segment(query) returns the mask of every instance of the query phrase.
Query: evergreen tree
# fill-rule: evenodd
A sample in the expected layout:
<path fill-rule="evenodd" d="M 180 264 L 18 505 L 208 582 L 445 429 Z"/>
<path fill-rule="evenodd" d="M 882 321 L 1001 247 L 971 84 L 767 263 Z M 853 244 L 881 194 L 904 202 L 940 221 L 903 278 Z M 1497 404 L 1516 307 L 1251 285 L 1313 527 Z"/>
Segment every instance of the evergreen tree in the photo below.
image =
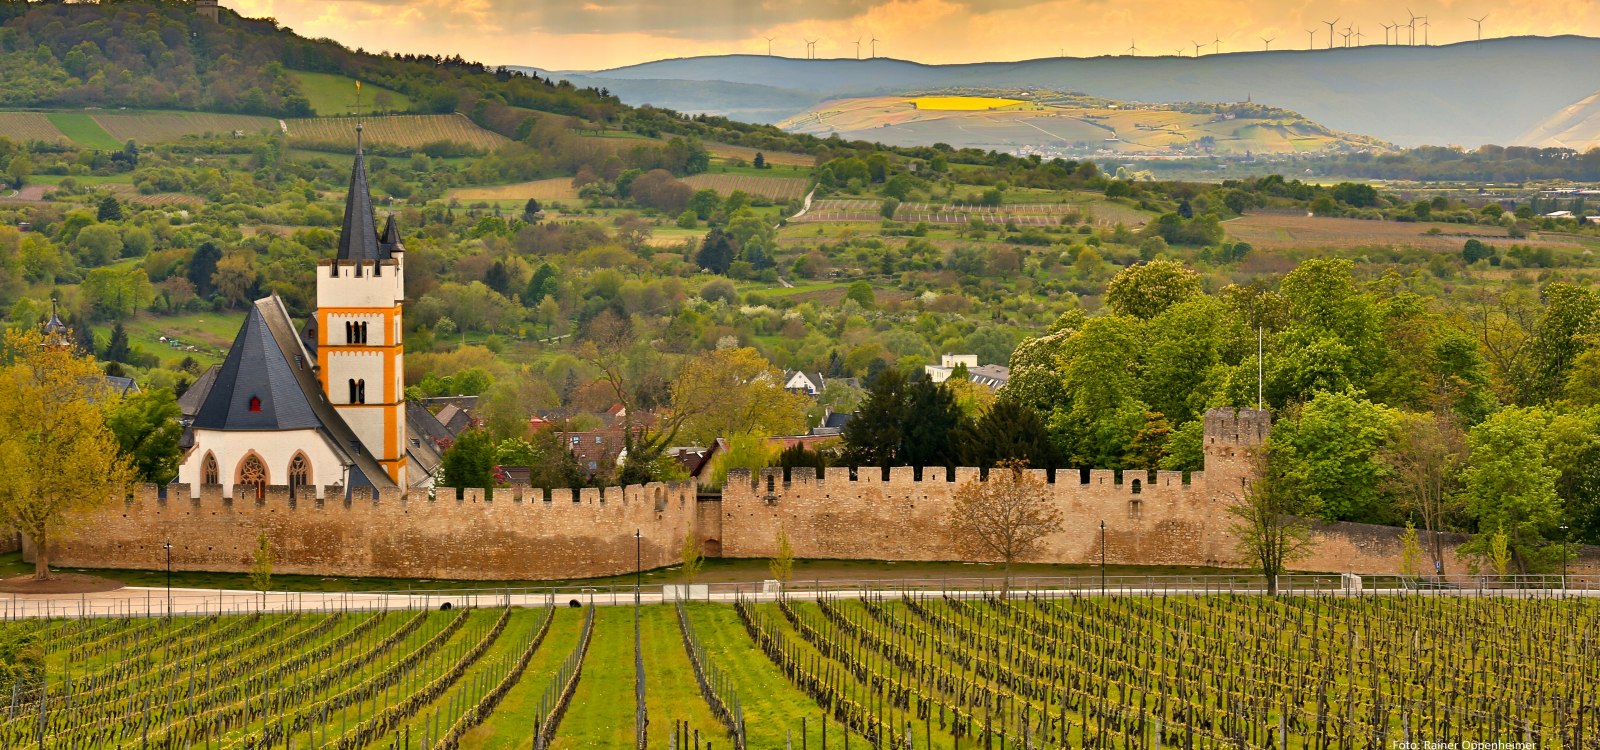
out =
<path fill-rule="evenodd" d="M 957 462 L 956 441 L 968 421 L 957 404 L 951 389 L 924 378 L 912 385 L 908 393 L 900 464 L 915 467 L 952 466 Z"/>
<path fill-rule="evenodd" d="M 204 300 L 215 295 L 216 288 L 213 282 L 213 276 L 216 272 L 218 263 L 222 257 L 222 253 L 214 243 L 208 241 L 201 244 L 194 252 L 188 264 L 186 276 L 194 286 L 197 295 Z"/>
<path fill-rule="evenodd" d="M 126 330 L 119 320 L 114 326 L 102 358 L 108 362 L 125 363 L 131 363 L 131 349 Z"/>
<path fill-rule="evenodd" d="M 964 465 L 991 468 L 1003 461 L 1020 461 L 1032 468 L 1055 468 L 1060 465 L 1059 452 L 1051 440 L 1046 424 L 1036 411 L 1011 398 L 1002 397 L 958 436 L 960 460 Z"/>
<path fill-rule="evenodd" d="M 721 228 L 712 228 L 702 241 L 701 247 L 696 257 L 696 263 L 702 268 L 715 273 L 725 275 L 731 265 L 736 254 L 736 250 L 732 238 L 723 232 Z"/>
<path fill-rule="evenodd" d="M 484 282 L 489 288 L 502 295 L 509 296 L 509 272 L 504 262 L 497 259 L 486 272 Z"/>
<path fill-rule="evenodd" d="M 530 198 L 525 205 L 522 215 L 523 222 L 532 223 L 537 222 L 537 214 L 542 211 L 542 207 L 538 200 L 534 198 Z"/>
<path fill-rule="evenodd" d="M 559 289 L 559 280 L 557 268 L 546 262 L 538 268 L 530 279 L 523 300 L 524 305 L 531 307 L 538 305 L 545 297 L 554 297 Z"/>
<path fill-rule="evenodd" d="M 121 205 L 113 196 L 108 195 L 99 201 L 97 208 L 97 219 L 102 222 L 119 221 L 123 218 L 123 213 Z"/>
<path fill-rule="evenodd" d="M 66 321 L 72 334 L 75 350 L 81 354 L 90 355 L 98 351 L 92 330 L 86 321 L 74 318 Z"/>
<path fill-rule="evenodd" d="M 907 417 L 909 388 L 905 375 L 897 369 L 889 369 L 884 371 L 873 381 L 866 400 L 857 413 L 843 428 L 843 437 L 848 459 L 852 464 L 888 468 L 900 461 Z"/>
<path fill-rule="evenodd" d="M 766 169 L 768 165 L 763 153 L 757 152 L 753 160 L 753 166 L 757 169 Z"/>

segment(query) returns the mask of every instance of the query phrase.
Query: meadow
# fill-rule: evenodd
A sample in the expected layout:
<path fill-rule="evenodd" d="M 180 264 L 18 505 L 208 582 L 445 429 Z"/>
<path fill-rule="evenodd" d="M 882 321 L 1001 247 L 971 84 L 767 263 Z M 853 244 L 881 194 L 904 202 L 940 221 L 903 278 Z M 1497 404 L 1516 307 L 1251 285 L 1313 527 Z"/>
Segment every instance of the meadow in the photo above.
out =
<path fill-rule="evenodd" d="M 0 745 L 47 748 L 442 748 L 731 747 L 736 748 L 857 747 L 1343 748 L 1413 741 L 1516 741 L 1563 748 L 1589 747 L 1600 734 L 1600 661 L 1593 652 L 1600 600 L 1458 596 L 1038 595 L 953 598 L 923 593 L 864 592 L 823 599 L 589 607 L 548 599 L 535 607 L 11 621 L 0 625 L 0 642 L 35 644 L 44 671 L 12 684 Z"/>
<path fill-rule="evenodd" d="M 342 75 L 302 71 L 293 71 L 292 75 L 299 84 L 317 115 L 322 116 L 345 115 L 357 110 L 356 80 Z M 368 83 L 362 83 L 359 106 L 361 112 L 404 111 L 410 109 L 411 101 L 405 94 Z M 379 106 L 378 98 L 381 94 L 384 99 L 383 106 Z"/>

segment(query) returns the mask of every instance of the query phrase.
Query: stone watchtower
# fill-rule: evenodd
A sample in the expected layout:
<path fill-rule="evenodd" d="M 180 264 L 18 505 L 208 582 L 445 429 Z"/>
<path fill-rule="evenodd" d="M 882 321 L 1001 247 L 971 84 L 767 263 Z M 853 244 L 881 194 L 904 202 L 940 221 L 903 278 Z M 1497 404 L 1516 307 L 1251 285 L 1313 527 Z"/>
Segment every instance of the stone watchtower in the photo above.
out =
<path fill-rule="evenodd" d="M 1271 431 L 1271 412 L 1259 409 L 1222 407 L 1208 410 L 1204 415 L 1203 430 L 1204 476 L 1213 496 L 1240 493 L 1253 475 L 1252 458 Z"/>
<path fill-rule="evenodd" d="M 219 5 L 218 0 L 195 0 L 195 10 L 196 14 L 215 23 L 219 22 Z"/>

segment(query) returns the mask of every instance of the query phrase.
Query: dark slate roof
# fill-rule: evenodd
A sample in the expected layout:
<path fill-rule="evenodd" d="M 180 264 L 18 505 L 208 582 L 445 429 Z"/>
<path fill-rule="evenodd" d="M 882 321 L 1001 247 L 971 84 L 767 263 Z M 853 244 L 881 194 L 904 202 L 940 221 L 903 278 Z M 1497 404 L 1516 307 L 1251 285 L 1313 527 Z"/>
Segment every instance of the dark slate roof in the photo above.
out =
<path fill-rule="evenodd" d="M 841 429 L 853 419 L 854 413 L 839 413 L 836 412 L 828 414 L 821 426 L 826 428 L 837 429 Z"/>
<path fill-rule="evenodd" d="M 407 407 L 408 434 L 412 437 L 431 442 L 436 446 L 451 441 L 454 436 L 442 422 L 419 401 L 407 401 Z"/>
<path fill-rule="evenodd" d="M 111 390 L 121 396 L 126 396 L 131 393 L 139 393 L 140 389 L 135 380 L 131 378 L 119 376 L 108 376 L 104 377 Z"/>
<path fill-rule="evenodd" d="M 300 337 L 301 343 L 305 348 L 310 356 L 315 358 L 317 351 L 317 324 L 315 316 L 310 316 L 306 321 L 300 332 Z"/>
<path fill-rule="evenodd" d="M 388 250 L 382 245 L 376 228 L 361 144 L 360 129 L 357 125 L 357 149 L 346 204 L 345 213 L 338 246 L 337 259 L 363 261 L 384 260 L 390 257 Z"/>
<path fill-rule="evenodd" d="M 282 300 L 275 295 L 256 301 L 192 424 L 195 429 L 272 430 L 315 429 L 324 434 L 349 467 L 349 487 L 391 488 L 396 486 L 323 394 L 314 370 L 314 362 L 303 347 Z M 251 396 L 261 398 L 261 412 L 248 411 Z"/>
<path fill-rule="evenodd" d="M 181 415 L 185 418 L 191 419 L 196 416 L 201 406 L 214 385 L 221 365 L 213 365 L 200 375 L 192 385 L 177 400 Z"/>
<path fill-rule="evenodd" d="M 394 215 L 390 214 L 386 219 L 385 226 L 379 238 L 380 251 L 384 253 L 384 257 L 388 257 L 395 252 L 404 252 Z"/>
<path fill-rule="evenodd" d="M 321 423 L 295 377 L 295 363 L 289 360 L 269 329 L 265 308 L 279 306 L 272 297 L 253 305 L 194 420 L 194 428 L 221 430 L 288 430 L 318 428 Z M 250 411 L 252 398 L 260 400 L 260 410 Z"/>

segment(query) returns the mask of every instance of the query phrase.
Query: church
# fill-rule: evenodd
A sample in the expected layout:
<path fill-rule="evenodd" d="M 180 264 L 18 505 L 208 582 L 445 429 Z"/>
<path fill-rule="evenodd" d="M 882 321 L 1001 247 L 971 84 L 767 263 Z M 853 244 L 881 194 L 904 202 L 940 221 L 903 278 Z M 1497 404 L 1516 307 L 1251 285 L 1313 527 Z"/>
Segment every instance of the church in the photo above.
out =
<path fill-rule="evenodd" d="M 412 458 L 426 452 L 420 463 L 433 464 L 438 457 L 409 439 L 403 377 L 404 248 L 392 215 L 380 234 L 374 217 L 358 126 L 356 152 L 336 255 L 318 262 L 316 277 L 316 310 L 298 330 L 282 300 L 276 294 L 254 302 L 223 363 L 198 381 L 188 397 L 198 405 L 190 422 L 176 482 L 188 484 L 197 498 L 202 485 L 221 485 L 224 497 L 262 499 L 268 485 L 288 485 L 292 496 L 321 497 L 324 487 L 335 486 L 348 496 L 352 488 L 399 489 L 432 485 L 431 465 L 410 477 Z"/>

